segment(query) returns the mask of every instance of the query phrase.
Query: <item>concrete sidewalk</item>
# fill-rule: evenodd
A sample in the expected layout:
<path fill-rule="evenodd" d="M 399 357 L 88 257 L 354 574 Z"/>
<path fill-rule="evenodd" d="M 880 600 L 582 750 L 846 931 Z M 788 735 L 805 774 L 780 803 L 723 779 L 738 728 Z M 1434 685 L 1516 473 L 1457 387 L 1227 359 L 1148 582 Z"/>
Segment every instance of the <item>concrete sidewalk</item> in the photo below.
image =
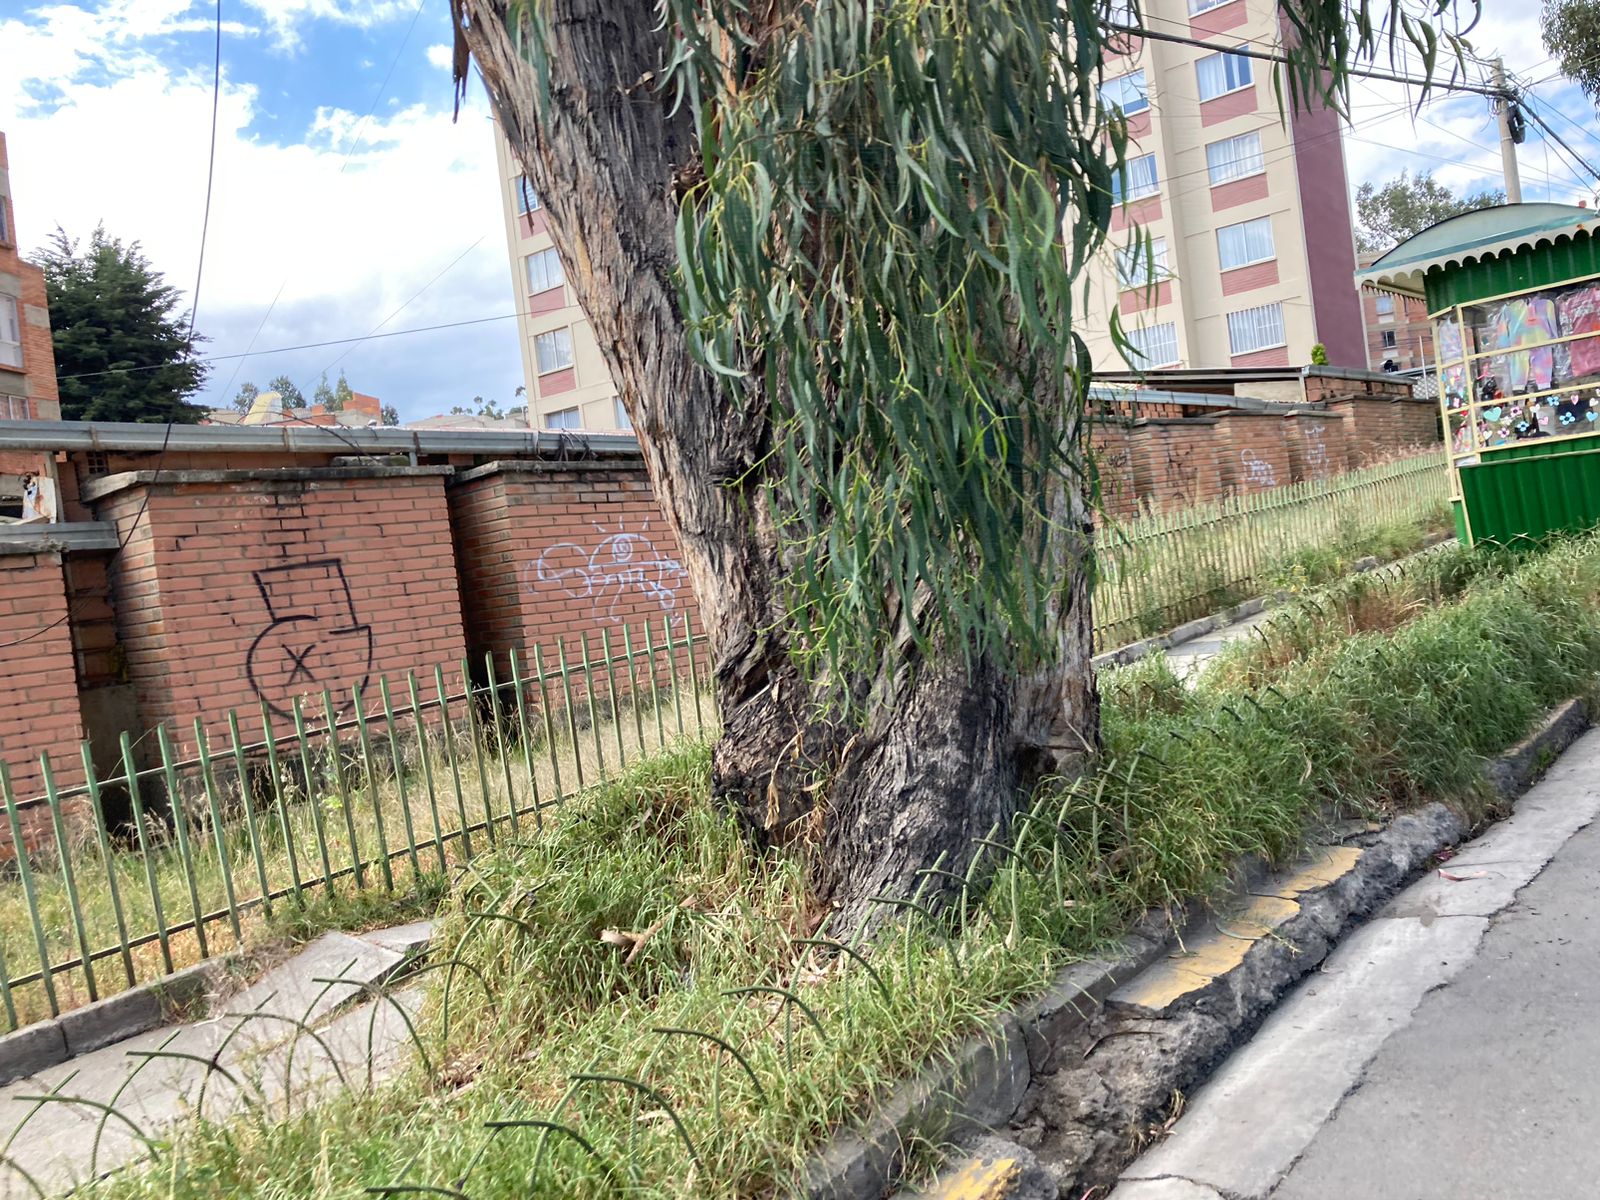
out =
<path fill-rule="evenodd" d="M 0 1088 L 0 1198 L 60 1194 L 161 1148 L 180 1123 L 199 1114 L 217 1120 L 256 1107 L 279 1118 L 340 1087 L 368 1087 L 405 1063 L 412 1045 L 406 1019 L 420 1007 L 421 991 L 416 985 L 387 988 L 384 983 L 428 942 L 430 926 L 423 923 L 358 935 L 326 933 L 240 993 L 215 1000 L 205 1018 L 154 1030 L 78 1057 Z"/>
<path fill-rule="evenodd" d="M 1230 642 L 1249 637 L 1258 626 L 1278 615 L 1278 610 L 1266 609 L 1253 615 L 1213 631 L 1201 637 L 1167 649 L 1165 653 L 1177 678 L 1191 683 Z"/>
<path fill-rule="evenodd" d="M 1126 1170 L 1112 1200 L 1333 1200 L 1361 1196 L 1419 1200 L 1592 1196 L 1600 1169 L 1600 1145 L 1588 1124 L 1600 1097 L 1600 827 L 1589 827 L 1600 811 L 1600 730 L 1582 737 L 1517 805 L 1514 813 L 1398 897 L 1331 955 L 1193 1097 L 1169 1138 Z"/>

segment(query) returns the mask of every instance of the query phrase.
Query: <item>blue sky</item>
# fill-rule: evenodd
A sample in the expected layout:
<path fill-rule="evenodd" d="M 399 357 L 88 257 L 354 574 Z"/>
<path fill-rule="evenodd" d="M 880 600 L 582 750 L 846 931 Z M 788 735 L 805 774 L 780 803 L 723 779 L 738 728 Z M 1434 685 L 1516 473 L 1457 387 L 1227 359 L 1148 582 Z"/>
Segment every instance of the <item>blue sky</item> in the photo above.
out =
<path fill-rule="evenodd" d="M 424 417 L 481 395 L 508 405 L 522 379 L 488 105 L 476 83 L 454 124 L 448 58 L 448 5 L 441 0 L 224 0 L 223 76 L 215 183 L 199 312 L 207 353 L 228 355 L 481 318 L 484 324 L 334 347 L 220 360 L 214 365 L 205 400 L 219 403 L 247 380 L 261 384 L 284 372 L 309 393 L 324 370 L 345 370 L 352 386 L 395 404 L 406 418 Z M 19 233 L 25 247 L 37 246 L 58 223 L 78 236 L 102 220 L 117 237 L 140 240 L 155 265 L 188 294 L 194 285 L 204 195 L 213 45 L 210 4 L 175 0 L 121 0 L 78 6 L 0 2 L 0 130 L 7 132 Z"/>
<path fill-rule="evenodd" d="M 224 0 L 224 69 L 215 187 L 199 318 L 209 354 L 228 355 L 482 318 L 481 325 L 372 340 L 357 346 L 263 354 L 216 362 L 205 399 L 221 403 L 246 379 L 260 384 L 285 372 L 309 392 L 323 371 L 345 369 L 352 386 L 395 404 L 408 420 L 440 412 L 480 395 L 509 405 L 521 374 L 489 109 L 475 82 L 457 123 L 451 123 L 447 0 L 277 0 Z M 80 236 L 101 219 L 115 236 L 140 240 L 153 262 L 186 292 L 192 289 L 199 246 L 211 97 L 212 7 L 187 0 L 93 0 L 80 6 L 0 0 L 0 129 L 8 134 L 15 206 L 23 245 L 37 246 L 57 223 Z M 1492 119 L 1480 97 L 1439 98 L 1419 110 L 1400 84 L 1360 83 L 1345 148 L 1351 183 L 1429 168 L 1455 189 L 1498 186 L 1499 157 Z M 1537 35 L 1537 4 L 1488 0 L 1473 43 L 1484 54 L 1503 53 L 1512 72 L 1537 85 L 1541 111 L 1589 161 L 1600 163 L 1593 106 L 1557 78 Z M 1522 153 L 1526 198 L 1575 201 L 1594 186 L 1534 129 Z"/>

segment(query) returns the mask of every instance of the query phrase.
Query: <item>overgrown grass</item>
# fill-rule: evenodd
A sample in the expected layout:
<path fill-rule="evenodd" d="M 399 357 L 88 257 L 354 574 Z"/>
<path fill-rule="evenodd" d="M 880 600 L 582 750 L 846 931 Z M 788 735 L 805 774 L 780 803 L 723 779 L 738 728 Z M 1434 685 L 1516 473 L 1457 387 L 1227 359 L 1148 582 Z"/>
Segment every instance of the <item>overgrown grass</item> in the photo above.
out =
<path fill-rule="evenodd" d="M 683 682 L 640 692 L 637 701 L 575 700 L 571 721 L 563 704 L 553 718 L 553 739 L 534 720 L 526 749 L 514 730 L 502 746 L 488 729 L 467 723 L 458 700 L 454 725 L 390 742 L 380 730 L 371 739 L 373 757 L 365 760 L 352 733 L 341 735 L 342 788 L 326 738 L 320 732 L 309 741 L 310 783 L 292 742 L 279 747 L 279 781 L 286 802 L 280 815 L 269 778 L 257 772 L 253 780 L 255 831 L 262 856 L 259 871 L 229 754 L 214 746 L 219 806 L 227 814 L 220 828 L 209 819 L 207 798 L 190 793 L 187 859 L 172 827 L 155 815 L 147 823 L 148 863 L 129 830 L 105 857 L 90 826 L 80 821 L 69 846 L 79 907 L 90 951 L 117 950 L 92 962 L 100 998 L 222 952 L 264 950 L 288 936 L 405 920 L 444 893 L 449 869 L 491 843 L 490 817 L 500 838 L 536 828 L 535 799 L 543 807 L 648 756 L 716 730 L 715 707 L 708 693 Z M 66 876 L 52 843 L 32 863 L 33 891 L 52 974 L 56 1005 L 62 1012 L 91 1000 L 89 979 L 78 964 L 79 946 Z M 13 979 L 39 972 L 40 957 L 25 888 L 14 873 L 0 885 L 0 970 Z M 52 1015 L 42 981 L 12 989 L 19 1025 Z M 123 960 L 117 908 L 131 945 Z M 260 902 L 263 892 L 281 893 L 269 912 Z M 164 948 L 157 930 L 187 924 L 169 934 Z M 386 875 L 379 848 L 386 843 L 390 855 Z M 199 910 L 205 942 L 193 927 Z M 158 789 L 146 782 L 147 802 Z"/>
<path fill-rule="evenodd" d="M 1347 635 L 1276 669 L 1268 686 L 1246 678 L 1187 690 L 1157 658 L 1105 677 L 1105 755 L 1094 775 L 1066 788 L 1044 789 L 1010 834 L 1010 852 L 986 854 L 984 895 L 936 925 L 914 917 L 872 947 L 869 967 L 805 944 L 815 922 L 797 862 L 781 854 L 753 855 L 707 797 L 705 748 L 674 751 L 571 803 L 544 830 L 479 860 L 448 901 L 439 954 L 468 963 L 448 989 L 438 971 L 424 1029 L 434 1070 L 370 1096 L 349 1096 L 286 1122 L 258 1117 L 195 1128 L 161 1169 L 118 1177 L 89 1190 L 110 1197 L 353 1196 L 386 1184 L 452 1188 L 472 1197 L 728 1197 L 787 1193 L 809 1147 L 933 1051 L 1044 982 L 1059 965 L 1090 952 L 1147 907 L 1212 893 L 1247 854 L 1284 861 L 1320 820 L 1344 814 L 1378 815 L 1438 797 L 1481 807 L 1480 760 L 1518 739 L 1550 703 L 1590 688 L 1600 668 L 1600 542 L 1588 540 L 1473 574 L 1455 596 L 1391 629 Z M 565 1131 L 491 1122 L 549 1121 Z"/>

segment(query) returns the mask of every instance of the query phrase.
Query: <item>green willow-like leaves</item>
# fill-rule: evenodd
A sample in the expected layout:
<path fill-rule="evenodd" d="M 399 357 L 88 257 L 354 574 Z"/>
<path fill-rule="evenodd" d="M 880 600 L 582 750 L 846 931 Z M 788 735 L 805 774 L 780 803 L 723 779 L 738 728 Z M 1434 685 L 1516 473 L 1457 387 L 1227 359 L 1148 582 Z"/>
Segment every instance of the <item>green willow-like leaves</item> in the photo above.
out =
<path fill-rule="evenodd" d="M 1062 581 L 1051 552 L 1053 480 L 1081 478 L 1077 420 L 1087 379 L 1087 351 L 1072 327 L 1074 278 L 1110 228 L 1112 177 L 1125 138 L 1098 103 L 1099 37 L 1079 38 L 1109 18 L 1107 0 L 816 2 L 755 11 L 741 4 L 668 0 L 676 42 L 673 77 L 697 118 L 705 177 L 684 195 L 678 232 L 682 298 L 701 360 L 746 402 L 771 406 L 773 502 L 785 548 L 791 614 L 801 633 L 797 651 L 838 680 L 898 659 L 906 643 L 1032 661 L 1049 657 L 1052 604 Z M 1063 223 L 1075 229 L 1070 258 L 1064 251 Z"/>

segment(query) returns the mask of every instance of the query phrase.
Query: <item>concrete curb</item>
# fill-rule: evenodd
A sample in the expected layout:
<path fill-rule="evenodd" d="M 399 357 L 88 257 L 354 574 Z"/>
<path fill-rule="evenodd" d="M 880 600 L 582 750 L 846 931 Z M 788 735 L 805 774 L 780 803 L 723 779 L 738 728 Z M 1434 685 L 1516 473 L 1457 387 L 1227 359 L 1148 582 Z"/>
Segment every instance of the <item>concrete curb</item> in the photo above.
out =
<path fill-rule="evenodd" d="M 1266 596 L 1253 598 L 1213 614 L 1184 623 L 1164 634 L 1137 641 L 1092 657 L 1091 665 L 1098 671 L 1132 664 L 1154 653 L 1172 649 L 1285 602 L 1290 597 L 1290 592 L 1280 591 Z M 1369 555 L 1352 563 L 1349 575 L 1360 574 L 1406 562 L 1443 544 L 1455 540 L 1453 534 L 1437 533 L 1425 536 L 1421 549 L 1398 559 L 1383 561 Z"/>
<path fill-rule="evenodd" d="M 211 990 L 233 960 L 227 957 L 208 960 L 100 1001 L 72 1009 L 55 1018 L 35 1023 L 0 1037 L 0 1086 L 97 1049 L 167 1024 Z"/>
<path fill-rule="evenodd" d="M 1176 934 L 1166 914 L 1151 913 L 1123 941 L 1117 958 L 1074 964 L 1061 971 L 1046 992 L 930 1064 L 881 1103 L 861 1126 L 839 1132 L 809 1163 L 792 1195 L 809 1200 L 880 1200 L 898 1181 L 908 1148 L 943 1144 L 1007 1126 L 1035 1079 L 1056 1069 L 1058 1052 L 1084 1037 L 1117 990 L 1165 958 Z M 1472 831 L 1457 811 L 1437 802 L 1401 816 L 1379 833 L 1356 867 L 1302 898 L 1301 911 L 1272 938 L 1264 938 L 1236 967 L 1185 999 L 1185 1009 L 1238 1029 L 1251 1028 L 1303 974 L 1315 967 L 1342 936 L 1393 896 L 1432 856 L 1463 841 Z M 1504 800 L 1518 796 L 1593 723 L 1588 699 L 1578 698 L 1557 706 L 1531 735 L 1484 765 L 1484 775 Z M 1196 1041 L 1190 1060 L 1167 1064 L 1173 1075 L 1196 1083 L 1218 1056 L 1215 1044 Z"/>

